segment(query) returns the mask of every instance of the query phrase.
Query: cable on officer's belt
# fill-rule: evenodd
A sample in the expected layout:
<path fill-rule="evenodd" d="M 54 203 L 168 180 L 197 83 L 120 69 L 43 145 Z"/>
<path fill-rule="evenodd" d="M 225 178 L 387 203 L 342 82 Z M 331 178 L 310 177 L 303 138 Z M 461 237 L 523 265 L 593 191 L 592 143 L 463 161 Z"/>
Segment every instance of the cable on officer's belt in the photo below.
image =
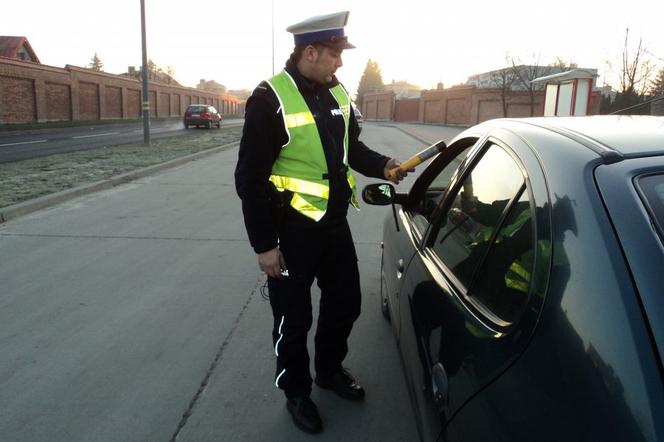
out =
<path fill-rule="evenodd" d="M 266 274 L 266 278 L 264 284 L 259 288 L 261 295 L 264 300 L 268 300 L 270 299 L 269 295 L 268 284 L 268 279 Z"/>

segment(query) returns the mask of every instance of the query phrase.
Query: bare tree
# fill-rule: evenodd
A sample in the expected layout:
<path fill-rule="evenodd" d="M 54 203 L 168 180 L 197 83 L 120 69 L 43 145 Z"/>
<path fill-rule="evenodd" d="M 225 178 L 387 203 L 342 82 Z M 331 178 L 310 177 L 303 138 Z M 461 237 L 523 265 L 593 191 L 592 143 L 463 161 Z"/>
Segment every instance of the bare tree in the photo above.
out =
<path fill-rule="evenodd" d="M 503 117 L 507 117 L 508 109 L 508 98 L 512 90 L 512 86 L 515 80 L 513 69 L 506 68 L 491 72 L 490 74 L 489 82 L 492 86 L 500 90 L 502 107 L 503 113 Z"/>
<path fill-rule="evenodd" d="M 654 73 L 655 68 L 648 56 L 647 48 L 643 44 L 642 38 L 639 38 L 639 42 L 635 49 L 630 49 L 629 38 L 629 28 L 626 28 L 625 37 L 620 68 L 618 74 L 618 91 L 609 109 L 613 113 L 649 114 L 650 110 L 650 106 L 645 96 L 651 85 L 651 79 Z"/>
<path fill-rule="evenodd" d="M 530 116 L 534 116 L 535 110 L 535 98 L 538 92 L 544 89 L 544 84 L 532 83 L 532 80 L 542 76 L 549 75 L 553 70 L 552 66 L 541 66 L 540 63 L 539 55 L 533 54 L 533 61 L 528 65 L 521 64 L 520 59 L 513 57 L 508 57 L 511 62 L 512 66 L 511 70 L 514 77 L 514 84 L 523 90 L 527 91 L 529 96 L 530 112 Z"/>
<path fill-rule="evenodd" d="M 626 28 L 625 38 L 620 76 L 620 88 L 619 92 L 626 93 L 634 92 L 637 96 L 643 96 L 646 92 L 649 86 L 649 82 L 654 70 L 651 60 L 645 58 L 648 52 L 640 37 L 636 50 L 632 54 L 629 48 L 629 28 Z"/>

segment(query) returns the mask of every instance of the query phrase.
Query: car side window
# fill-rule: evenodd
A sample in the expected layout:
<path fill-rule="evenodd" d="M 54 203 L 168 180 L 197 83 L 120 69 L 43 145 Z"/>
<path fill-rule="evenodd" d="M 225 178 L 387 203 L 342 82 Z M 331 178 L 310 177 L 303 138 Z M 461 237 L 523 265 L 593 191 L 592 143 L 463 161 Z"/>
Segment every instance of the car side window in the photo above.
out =
<path fill-rule="evenodd" d="M 640 177 L 637 182 L 639 189 L 643 195 L 643 200 L 657 230 L 661 238 L 664 242 L 664 175 L 662 174 L 653 175 Z"/>
<path fill-rule="evenodd" d="M 452 273 L 468 296 L 475 298 L 495 316 L 508 322 L 518 311 L 517 307 L 509 307 L 502 304 L 512 304 L 505 296 L 518 297 L 511 289 L 527 287 L 529 278 L 526 272 L 532 264 L 533 249 L 532 216 L 523 174 L 514 159 L 500 146 L 492 143 L 473 169 L 464 179 L 447 212 L 443 218 L 432 247 L 442 262 Z M 521 268 L 512 264 L 519 259 Z M 470 287 L 475 279 L 477 287 Z M 525 243 L 517 246 L 517 240 Z"/>
<path fill-rule="evenodd" d="M 527 301 L 534 261 L 535 249 L 533 230 L 533 215 L 528 194 L 524 185 L 519 199 L 511 207 L 488 252 L 487 256 L 478 273 L 473 286 L 470 291 L 469 296 L 476 299 L 495 316 L 503 322 L 510 323 L 517 319 Z"/>
<path fill-rule="evenodd" d="M 424 233 L 430 224 L 432 215 L 440 203 L 458 168 L 465 158 L 470 150 L 472 146 L 470 146 L 465 149 L 444 167 L 439 174 L 434 177 L 432 181 L 426 189 L 422 198 L 413 213 L 413 222 L 421 233 Z"/>

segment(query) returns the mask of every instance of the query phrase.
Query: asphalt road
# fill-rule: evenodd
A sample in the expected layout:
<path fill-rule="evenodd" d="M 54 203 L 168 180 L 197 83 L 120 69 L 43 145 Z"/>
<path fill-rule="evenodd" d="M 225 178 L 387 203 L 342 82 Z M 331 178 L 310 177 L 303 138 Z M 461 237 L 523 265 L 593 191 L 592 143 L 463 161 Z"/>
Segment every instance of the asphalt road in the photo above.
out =
<path fill-rule="evenodd" d="M 133 122 L 135 123 L 107 124 L 92 126 L 22 131 L 15 132 L 11 131 L 0 132 L 0 163 L 16 161 L 54 154 L 101 147 L 111 145 L 143 141 L 143 127 L 142 122 Z M 156 139 L 167 136 L 179 135 L 187 132 L 181 121 L 151 121 L 151 138 Z M 229 126 L 242 124 L 243 119 L 224 119 L 221 126 Z M 192 127 L 188 131 L 202 130 L 206 129 Z"/>
<path fill-rule="evenodd" d="M 247 240 L 232 179 L 238 149 L 232 149 L 131 183 L 64 203 L 0 225 L 0 440 L 13 442 L 58 441 L 308 441 L 312 438 L 292 425 L 282 393 L 273 386 L 274 356 L 271 341 L 271 311 L 259 290 L 264 281 Z M 368 391 L 364 403 L 350 403 L 314 386 L 312 397 L 320 409 L 326 430 L 315 438 L 320 441 L 417 441 L 414 418 L 391 329 L 380 314 L 379 299 L 380 227 L 390 208 L 365 206 L 349 215 L 358 253 L 363 293 L 363 312 L 354 329 L 346 363 Z M 363 141 L 383 153 L 404 159 L 426 145 L 396 129 L 368 124 L 363 131 Z M 358 176 L 358 188 L 374 180 Z M 441 138 L 447 138 L 451 131 L 441 127 Z M 314 304 L 319 297 L 314 284 Z"/>

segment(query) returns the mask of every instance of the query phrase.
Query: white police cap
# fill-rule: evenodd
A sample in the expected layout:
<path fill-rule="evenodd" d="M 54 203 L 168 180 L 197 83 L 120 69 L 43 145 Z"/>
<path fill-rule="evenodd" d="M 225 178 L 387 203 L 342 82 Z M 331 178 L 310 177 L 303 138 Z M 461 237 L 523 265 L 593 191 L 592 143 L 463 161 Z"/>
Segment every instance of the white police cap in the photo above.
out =
<path fill-rule="evenodd" d="M 349 11 L 342 11 L 336 13 L 312 17 L 293 25 L 289 26 L 286 30 L 294 35 L 295 46 L 319 43 L 337 49 L 351 49 L 356 47 L 347 41 L 348 40 L 344 33 L 344 27 L 348 21 Z"/>

